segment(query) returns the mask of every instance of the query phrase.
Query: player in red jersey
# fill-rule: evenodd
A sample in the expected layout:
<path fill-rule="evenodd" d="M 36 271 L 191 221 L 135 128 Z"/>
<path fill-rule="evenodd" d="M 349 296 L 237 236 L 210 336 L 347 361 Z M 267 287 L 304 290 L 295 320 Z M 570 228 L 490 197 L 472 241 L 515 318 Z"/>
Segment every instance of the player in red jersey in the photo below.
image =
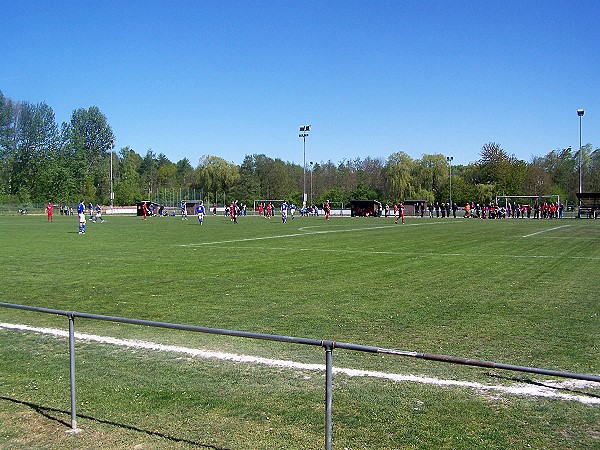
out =
<path fill-rule="evenodd" d="M 331 211 L 330 207 L 329 200 L 327 200 L 325 205 L 324 208 L 325 212 L 325 216 L 326 220 L 329 220 L 330 211 Z"/>
<path fill-rule="evenodd" d="M 396 218 L 395 223 L 397 224 L 399 219 L 401 218 L 403 225 L 405 222 L 404 215 L 404 211 L 405 209 L 403 203 L 401 202 L 398 209 L 399 213 L 399 216 Z"/>
<path fill-rule="evenodd" d="M 233 201 L 235 202 L 231 202 L 230 207 L 230 220 L 235 223 L 237 223 L 237 219 L 236 202 L 238 201 Z"/>
<path fill-rule="evenodd" d="M 146 217 L 147 219 L 148 208 L 146 202 L 143 202 L 142 205 L 143 220 L 147 220 Z"/>
<path fill-rule="evenodd" d="M 46 204 L 46 208 L 48 219 L 48 221 L 52 222 L 53 220 L 53 204 L 49 201 L 47 205 Z"/>

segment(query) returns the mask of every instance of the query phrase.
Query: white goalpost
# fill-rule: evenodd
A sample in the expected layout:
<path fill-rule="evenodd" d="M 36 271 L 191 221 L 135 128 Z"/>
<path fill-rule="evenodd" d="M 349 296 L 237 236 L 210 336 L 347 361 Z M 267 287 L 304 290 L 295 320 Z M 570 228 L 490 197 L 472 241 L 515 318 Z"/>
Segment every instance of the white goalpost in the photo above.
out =
<path fill-rule="evenodd" d="M 522 200 L 529 199 L 535 199 L 539 200 L 544 199 L 550 199 L 551 202 L 553 202 L 552 199 L 556 199 L 555 203 L 560 203 L 560 195 L 532 195 L 534 196 L 526 195 L 508 195 L 504 196 L 496 196 L 496 200 L 495 202 L 498 206 L 503 198 L 505 202 L 505 207 L 508 207 L 509 199 L 519 200 L 524 199 Z M 518 202 L 521 203 L 523 202 Z"/>
<path fill-rule="evenodd" d="M 519 213 L 523 219 L 526 211 L 527 218 L 531 218 L 530 213 L 533 212 L 533 218 L 536 219 L 549 217 L 553 219 L 555 213 L 552 210 L 544 209 L 543 204 L 546 203 L 551 205 L 554 204 L 557 206 L 556 213 L 558 218 L 563 218 L 564 207 L 559 208 L 560 202 L 560 195 L 510 195 L 496 196 L 496 205 L 504 209 L 508 217 L 515 217 L 519 218 Z M 500 204 L 504 199 L 504 205 Z"/>

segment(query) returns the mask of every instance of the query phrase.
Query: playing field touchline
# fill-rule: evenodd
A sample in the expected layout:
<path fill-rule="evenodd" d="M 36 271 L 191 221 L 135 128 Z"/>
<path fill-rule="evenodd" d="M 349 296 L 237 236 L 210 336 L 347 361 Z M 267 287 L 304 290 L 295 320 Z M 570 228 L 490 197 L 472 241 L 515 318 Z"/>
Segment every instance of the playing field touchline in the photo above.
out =
<path fill-rule="evenodd" d="M 590 382 L 579 380 L 572 380 L 560 382 L 551 381 L 533 384 L 521 383 L 508 386 L 484 384 L 477 382 L 446 379 L 408 374 L 401 374 L 367 370 L 334 367 L 332 372 L 350 377 L 363 377 L 384 379 L 396 382 L 410 382 L 445 387 L 461 387 L 473 389 L 479 392 L 497 392 L 512 395 L 551 398 L 568 401 L 575 401 L 585 404 L 593 405 L 600 404 L 600 397 L 558 392 L 559 389 L 566 389 L 574 387 L 585 387 L 594 384 Z M 215 359 L 246 364 L 251 364 L 300 370 L 325 372 L 325 364 L 310 364 L 287 360 L 273 359 L 255 356 L 161 344 L 152 342 L 108 337 L 75 332 L 76 339 L 129 348 L 134 348 L 155 351 L 179 353 L 205 359 Z M 59 329 L 41 328 L 18 324 L 0 323 L 0 329 L 26 331 L 58 337 L 68 337 L 68 331 Z"/>

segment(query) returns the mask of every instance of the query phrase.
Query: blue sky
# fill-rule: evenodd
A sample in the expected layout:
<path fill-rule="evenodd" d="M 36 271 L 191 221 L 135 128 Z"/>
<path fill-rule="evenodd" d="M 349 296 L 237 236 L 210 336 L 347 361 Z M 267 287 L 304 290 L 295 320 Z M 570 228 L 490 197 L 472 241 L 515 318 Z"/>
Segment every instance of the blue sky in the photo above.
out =
<path fill-rule="evenodd" d="M 600 1 L 354 1 L 153 1 L 39 1 L 20 0 L 3 6 L 0 30 L 0 90 L 13 101 L 44 102 L 53 108 L 58 123 L 68 121 L 73 110 L 97 105 L 106 116 L 116 136 L 116 149 L 129 146 L 143 156 L 149 150 L 164 154 L 174 162 L 187 157 L 195 167 L 203 154 L 217 155 L 240 165 L 245 155 L 258 153 L 302 164 L 303 147 L 297 131 L 300 125 L 313 125 L 306 143 L 306 162 L 388 156 L 402 150 L 415 159 L 435 152 L 453 156 L 455 165 L 478 161 L 481 148 L 486 142 L 497 142 L 507 151 L 526 161 L 555 149 L 580 146 L 578 108 L 584 108 L 583 142 L 600 147 Z"/>

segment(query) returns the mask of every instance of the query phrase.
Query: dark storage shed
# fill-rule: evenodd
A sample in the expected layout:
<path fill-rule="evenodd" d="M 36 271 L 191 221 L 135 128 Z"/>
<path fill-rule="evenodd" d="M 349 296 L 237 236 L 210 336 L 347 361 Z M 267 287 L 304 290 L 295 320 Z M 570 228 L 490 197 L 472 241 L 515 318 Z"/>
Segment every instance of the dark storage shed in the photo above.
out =
<path fill-rule="evenodd" d="M 351 217 L 380 217 L 382 208 L 380 202 L 375 200 L 351 200 Z"/>

